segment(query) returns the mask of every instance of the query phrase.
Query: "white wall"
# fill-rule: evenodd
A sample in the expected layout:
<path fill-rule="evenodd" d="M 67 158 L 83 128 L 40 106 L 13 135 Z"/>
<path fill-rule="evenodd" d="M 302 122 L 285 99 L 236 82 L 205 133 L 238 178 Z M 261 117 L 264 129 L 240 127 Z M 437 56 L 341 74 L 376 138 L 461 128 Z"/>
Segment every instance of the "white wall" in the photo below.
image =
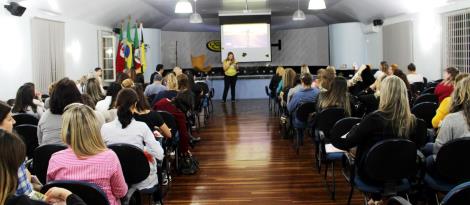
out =
<path fill-rule="evenodd" d="M 443 65 L 442 56 L 442 19 L 441 15 L 447 12 L 470 8 L 470 1 L 463 1 L 459 2 L 455 2 L 450 5 L 438 8 L 423 10 L 419 13 L 409 15 L 405 15 L 387 19 L 386 18 L 383 25 L 388 25 L 406 21 L 413 21 L 413 50 L 414 62 L 417 67 L 417 71 L 422 74 L 430 80 L 434 80 L 442 78 L 442 72 L 446 65 Z"/>
<path fill-rule="evenodd" d="M 4 43 L 5 49 L 0 49 L 0 81 L 4 85 L 9 85 L 0 87 L 0 100 L 6 100 L 15 97 L 17 88 L 26 82 L 32 82 L 32 56 L 31 33 L 31 19 L 37 17 L 64 22 L 65 24 L 65 75 L 72 79 L 79 79 L 79 77 L 90 72 L 99 65 L 98 58 L 98 31 L 103 30 L 110 31 L 110 28 L 94 25 L 75 20 L 59 17 L 47 16 L 29 8 L 22 17 L 16 17 L 12 16 L 4 9 L 2 4 L 0 4 L 0 25 L 4 28 L 9 28 L 0 32 L 0 38 Z"/>
<path fill-rule="evenodd" d="M 343 65 L 347 65 L 347 68 L 351 68 L 352 64 L 355 63 L 359 65 L 367 63 L 366 60 L 366 39 L 362 28 L 362 24 L 357 22 L 347 23 L 333 24 L 329 26 L 330 57 L 330 64 L 334 66 L 338 69 L 342 69 Z"/>

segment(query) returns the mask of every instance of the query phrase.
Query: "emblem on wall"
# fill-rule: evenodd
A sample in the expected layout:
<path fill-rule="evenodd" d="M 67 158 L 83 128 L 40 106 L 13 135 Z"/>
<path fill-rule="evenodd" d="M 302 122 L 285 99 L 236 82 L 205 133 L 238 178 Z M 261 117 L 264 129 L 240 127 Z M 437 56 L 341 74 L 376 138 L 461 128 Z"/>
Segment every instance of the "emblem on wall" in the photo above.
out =
<path fill-rule="evenodd" d="M 221 41 L 219 40 L 212 40 L 208 42 L 207 42 L 206 46 L 210 51 L 217 52 L 221 52 Z"/>

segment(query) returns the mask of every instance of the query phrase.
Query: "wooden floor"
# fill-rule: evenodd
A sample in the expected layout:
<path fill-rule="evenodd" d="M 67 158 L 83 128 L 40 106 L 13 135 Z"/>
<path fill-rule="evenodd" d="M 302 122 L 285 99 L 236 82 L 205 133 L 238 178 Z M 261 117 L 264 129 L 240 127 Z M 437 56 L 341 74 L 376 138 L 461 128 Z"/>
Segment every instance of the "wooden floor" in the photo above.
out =
<path fill-rule="evenodd" d="M 296 155 L 291 140 L 282 139 L 279 134 L 279 118 L 269 113 L 267 100 L 246 100 L 225 104 L 215 101 L 214 106 L 215 111 L 207 126 L 197 135 L 203 138 L 193 151 L 200 163 L 200 170 L 196 175 L 188 176 L 175 176 L 170 184 L 169 191 L 165 198 L 165 204 L 249 204 L 262 205 L 267 204 L 271 205 L 276 204 L 346 204 L 347 197 L 349 192 L 349 186 L 340 174 L 339 169 L 336 173 L 338 179 L 336 201 L 332 200 L 325 187 L 322 176 L 314 169 L 313 154 L 313 146 L 308 139 L 301 149 L 300 155 Z M 352 204 L 359 204 L 363 202 L 360 194 L 356 190 Z"/>

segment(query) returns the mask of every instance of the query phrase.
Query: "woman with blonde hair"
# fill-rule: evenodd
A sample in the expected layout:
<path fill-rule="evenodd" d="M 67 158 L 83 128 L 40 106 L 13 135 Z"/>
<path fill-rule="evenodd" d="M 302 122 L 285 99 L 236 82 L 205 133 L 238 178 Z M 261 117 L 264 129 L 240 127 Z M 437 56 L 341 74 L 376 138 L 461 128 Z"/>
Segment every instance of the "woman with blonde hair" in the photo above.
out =
<path fill-rule="evenodd" d="M 351 112 L 351 107 L 350 98 L 348 93 L 347 80 L 343 77 L 336 77 L 332 83 L 329 90 L 323 92 L 318 95 L 317 106 L 317 112 L 325 109 L 334 107 L 336 108 L 340 108 L 344 109 L 346 116 L 351 116 L 352 110 Z"/>
<path fill-rule="evenodd" d="M 407 90 L 404 82 L 399 78 L 395 76 L 388 76 L 381 82 L 379 109 L 369 114 L 362 120 L 360 124 L 352 128 L 345 138 L 336 138 L 332 139 L 333 146 L 343 150 L 347 150 L 357 146 L 356 159 L 360 164 L 364 158 L 368 150 L 375 144 L 380 141 L 388 139 L 400 138 L 409 139 L 415 143 L 419 147 L 424 146 L 426 135 L 426 125 L 424 121 L 418 119 L 411 113 L 408 98 Z M 362 169 L 357 171 L 365 180 L 369 179 Z"/>
<path fill-rule="evenodd" d="M 310 72 L 309 68 L 306 64 L 302 64 L 300 70 L 300 72 L 301 74 L 308 73 L 310 74 Z"/>
<path fill-rule="evenodd" d="M 279 85 L 277 89 L 277 90 L 279 94 L 279 98 L 281 99 L 281 103 L 282 105 L 286 105 L 288 92 L 291 88 L 293 88 L 295 84 L 296 72 L 291 68 L 287 68 Z"/>
<path fill-rule="evenodd" d="M 274 94 L 275 93 L 278 86 L 282 79 L 282 77 L 284 74 L 285 70 L 282 66 L 278 66 L 275 73 L 271 79 L 269 86 L 270 91 Z"/>
<path fill-rule="evenodd" d="M 90 78 L 87 80 L 86 87 L 86 91 L 85 93 L 89 95 L 91 98 L 94 104 L 96 105 L 97 102 L 104 99 L 105 97 L 105 95 L 103 94 L 101 85 L 98 79 L 96 78 Z"/>
<path fill-rule="evenodd" d="M 47 174 L 47 181 L 62 180 L 73 180 L 90 182 L 100 187 L 106 195 L 111 205 L 115 205 L 120 204 L 119 200 L 126 195 L 128 188 L 125 182 L 119 159 L 113 151 L 108 149 L 102 138 L 98 121 L 93 110 L 87 106 L 79 103 L 75 103 L 67 106 L 63 115 L 63 124 L 61 136 L 64 143 L 68 145 L 67 149 L 54 153 L 50 159 Z"/>

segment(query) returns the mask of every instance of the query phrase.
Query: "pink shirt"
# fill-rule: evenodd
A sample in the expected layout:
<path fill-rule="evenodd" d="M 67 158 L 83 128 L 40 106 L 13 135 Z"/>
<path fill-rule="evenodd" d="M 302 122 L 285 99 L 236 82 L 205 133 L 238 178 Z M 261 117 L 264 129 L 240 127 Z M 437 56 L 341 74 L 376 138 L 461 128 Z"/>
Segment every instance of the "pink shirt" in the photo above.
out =
<path fill-rule="evenodd" d="M 116 154 L 111 150 L 106 151 L 84 159 L 78 159 L 71 148 L 54 153 L 50 159 L 47 174 L 47 181 L 62 180 L 73 180 L 89 182 L 97 185 L 105 192 L 110 203 L 110 205 L 116 205 L 120 204 L 119 199 L 125 196 L 128 189 L 124 178 L 119 160 Z"/>

